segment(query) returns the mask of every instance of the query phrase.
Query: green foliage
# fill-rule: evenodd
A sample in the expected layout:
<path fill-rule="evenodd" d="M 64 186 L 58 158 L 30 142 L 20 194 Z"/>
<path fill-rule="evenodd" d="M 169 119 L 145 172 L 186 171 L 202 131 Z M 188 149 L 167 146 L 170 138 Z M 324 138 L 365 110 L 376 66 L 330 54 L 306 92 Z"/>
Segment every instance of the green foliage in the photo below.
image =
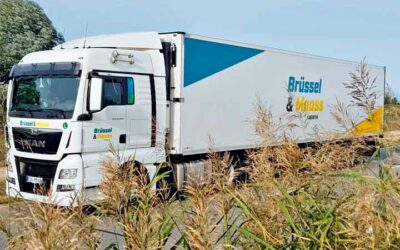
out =
<path fill-rule="evenodd" d="M 34 82 L 32 82 L 28 84 L 19 85 L 19 88 L 16 96 L 16 100 L 21 100 L 19 101 L 23 103 L 26 104 L 38 105 L 39 103 L 40 97 L 40 93 L 37 91 L 36 86 Z M 15 105 L 18 105 L 20 103 L 15 103 Z"/>
<path fill-rule="evenodd" d="M 16 63 L 25 55 L 32 52 L 49 49 L 58 44 L 64 41 L 62 34 L 58 33 L 53 26 L 51 22 L 45 14 L 42 8 L 37 4 L 29 0 L 0 0 L 0 77 L 5 75 L 10 69 Z"/>
<path fill-rule="evenodd" d="M 385 131 L 395 131 L 400 130 L 400 105 L 394 104 L 386 104 L 384 110 L 384 127 Z"/>
<path fill-rule="evenodd" d="M 6 119 L 6 108 L 7 90 L 7 85 L 0 85 L 0 126 L 1 128 L 4 126 Z"/>
<path fill-rule="evenodd" d="M 7 94 L 6 93 L 6 86 L 4 85 L 0 85 L 0 167 L 4 167 L 6 162 L 6 149 L 4 141 L 4 133 L 3 129 L 6 121 L 6 98 Z M 0 204 L 1 202 L 1 196 L 2 196 L 0 191 Z M 0 188 L 4 188 L 2 187 L 0 187 Z"/>
<path fill-rule="evenodd" d="M 2 126 L 0 129 L 0 168 L 2 168 L 6 166 L 6 151 L 7 151 L 5 143 L 5 137 L 4 132 Z M 0 185 L 0 190 L 1 188 L 0 194 L 0 201 L 1 199 L 2 193 L 1 191 L 4 190 L 2 186 Z M 0 183 L 1 184 L 1 181 Z M 1 201 L 0 202 L 1 204 Z"/>
<path fill-rule="evenodd" d="M 398 104 L 400 104 L 399 103 L 394 93 L 389 84 L 386 84 L 385 88 L 384 101 L 385 105 Z"/>
<path fill-rule="evenodd" d="M 396 97 L 392 97 L 392 96 L 386 94 L 384 99 L 384 103 L 387 104 L 397 104 L 399 103 Z"/>

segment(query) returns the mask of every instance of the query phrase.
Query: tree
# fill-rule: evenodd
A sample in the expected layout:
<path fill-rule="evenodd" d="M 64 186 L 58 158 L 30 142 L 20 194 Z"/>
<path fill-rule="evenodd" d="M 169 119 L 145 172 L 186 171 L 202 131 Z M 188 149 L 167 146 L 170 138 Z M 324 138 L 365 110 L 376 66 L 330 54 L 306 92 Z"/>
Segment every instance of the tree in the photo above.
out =
<path fill-rule="evenodd" d="M 49 49 L 60 43 L 65 42 L 62 34 L 58 33 L 40 6 L 32 1 L 28 0 L 0 0 L 0 78 L 5 76 L 14 64 L 18 63 L 21 58 L 25 55 L 32 52 Z"/>

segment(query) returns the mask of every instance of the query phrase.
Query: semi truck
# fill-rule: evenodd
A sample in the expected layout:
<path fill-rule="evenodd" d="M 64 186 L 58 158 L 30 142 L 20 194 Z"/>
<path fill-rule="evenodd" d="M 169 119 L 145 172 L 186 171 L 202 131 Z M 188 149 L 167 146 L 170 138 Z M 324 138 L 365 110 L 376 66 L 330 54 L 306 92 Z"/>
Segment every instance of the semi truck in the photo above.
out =
<path fill-rule="evenodd" d="M 342 84 L 351 81 L 350 73 L 356 70 L 360 63 L 205 37 L 183 32 L 160 33 L 152 32 L 140 32 L 87 37 L 63 43 L 50 50 L 28 54 L 11 70 L 8 81 L 6 138 L 8 163 L 6 189 L 8 195 L 21 197 L 25 199 L 48 202 L 47 196 L 35 192 L 39 185 L 51 190 L 54 204 L 69 206 L 73 195 L 84 191 L 85 196 L 95 200 L 99 197 L 98 188 L 102 180 L 102 161 L 109 151 L 110 144 L 128 161 L 132 160 L 144 166 L 149 177 L 153 177 L 159 164 L 169 159 L 172 165 L 174 186 L 179 190 L 183 189 L 189 172 L 201 170 L 202 160 L 210 148 L 210 137 L 213 142 L 213 150 L 219 152 L 240 152 L 259 147 L 259 139 L 251 121 L 255 118 L 254 104 L 261 99 L 269 108 L 275 119 L 290 114 L 302 114 L 310 125 L 306 128 L 294 130 L 299 143 L 313 142 L 316 128 L 328 132 L 337 132 L 344 129 L 331 117 L 330 108 L 338 101 L 350 106 L 349 114 L 360 118 L 352 133 L 362 136 L 380 134 L 382 129 L 385 67 L 369 65 L 370 75 L 375 78 L 376 91 L 383 94 L 377 96 L 373 114 L 365 114 L 360 107 L 354 107 L 349 90 Z"/>

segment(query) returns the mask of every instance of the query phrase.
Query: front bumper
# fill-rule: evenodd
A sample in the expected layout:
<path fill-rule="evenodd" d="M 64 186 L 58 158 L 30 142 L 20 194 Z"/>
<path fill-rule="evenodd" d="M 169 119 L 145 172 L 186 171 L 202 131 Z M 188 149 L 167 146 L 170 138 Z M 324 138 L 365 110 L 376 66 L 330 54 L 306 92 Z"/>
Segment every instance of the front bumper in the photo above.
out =
<path fill-rule="evenodd" d="M 8 155 L 8 159 L 13 171 L 7 171 L 7 180 L 14 179 L 14 183 L 6 181 L 6 191 L 7 195 L 33 201 L 50 203 L 62 206 L 73 206 L 81 192 L 83 180 L 83 161 L 81 156 L 77 154 L 68 155 L 58 162 L 42 160 L 35 160 L 16 157 L 10 153 Z M 76 178 L 72 179 L 59 179 L 60 171 L 63 169 L 70 169 L 74 168 L 78 169 Z M 41 187 L 45 189 L 38 193 L 39 184 L 34 184 L 27 181 L 26 176 L 37 177 L 43 180 Z M 57 191 L 57 188 L 62 185 L 72 185 L 73 189 L 66 191 Z M 23 162 L 25 166 L 21 167 L 21 162 Z"/>

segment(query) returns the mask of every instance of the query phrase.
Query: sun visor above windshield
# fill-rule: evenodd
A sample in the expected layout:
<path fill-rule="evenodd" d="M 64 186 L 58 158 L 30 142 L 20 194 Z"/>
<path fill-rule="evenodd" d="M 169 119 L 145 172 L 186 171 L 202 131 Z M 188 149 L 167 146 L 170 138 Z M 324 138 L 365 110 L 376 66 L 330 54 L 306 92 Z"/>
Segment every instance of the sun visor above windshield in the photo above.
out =
<path fill-rule="evenodd" d="M 81 67 L 80 63 L 76 62 L 58 62 L 56 63 L 47 63 L 25 64 L 18 64 L 13 67 L 10 73 L 10 78 L 22 76 L 41 75 L 80 75 Z"/>

